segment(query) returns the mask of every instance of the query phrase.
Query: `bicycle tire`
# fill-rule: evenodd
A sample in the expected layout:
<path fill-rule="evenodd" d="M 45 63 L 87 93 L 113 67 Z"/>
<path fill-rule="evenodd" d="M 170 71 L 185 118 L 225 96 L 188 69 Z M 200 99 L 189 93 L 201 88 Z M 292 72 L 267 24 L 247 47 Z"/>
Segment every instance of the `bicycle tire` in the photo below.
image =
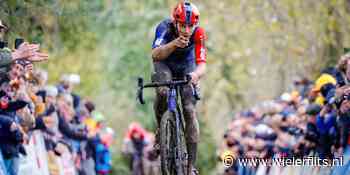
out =
<path fill-rule="evenodd" d="M 175 113 L 168 111 L 163 115 L 161 122 L 161 127 L 160 134 L 161 138 L 160 142 L 161 162 L 161 170 L 163 175 L 187 175 L 187 155 L 186 150 L 185 135 L 181 121 L 179 121 L 180 125 L 177 133 L 176 128 Z"/>
<path fill-rule="evenodd" d="M 175 175 L 176 171 L 175 166 L 175 151 L 174 147 L 175 143 L 174 141 L 175 129 L 175 122 L 174 117 L 172 112 L 168 111 L 167 110 L 162 117 L 161 123 L 160 138 L 160 147 L 161 167 L 162 175 Z"/>
<path fill-rule="evenodd" d="M 187 151 L 185 135 L 184 126 L 182 126 L 183 124 L 183 120 L 182 118 L 181 120 L 179 116 L 179 121 L 180 126 L 178 126 L 178 130 L 179 129 L 176 135 L 174 136 L 178 139 L 176 142 L 177 147 L 176 152 L 177 150 L 176 155 L 178 163 L 177 169 L 178 175 L 187 175 L 187 168 L 188 162 L 187 155 Z"/>

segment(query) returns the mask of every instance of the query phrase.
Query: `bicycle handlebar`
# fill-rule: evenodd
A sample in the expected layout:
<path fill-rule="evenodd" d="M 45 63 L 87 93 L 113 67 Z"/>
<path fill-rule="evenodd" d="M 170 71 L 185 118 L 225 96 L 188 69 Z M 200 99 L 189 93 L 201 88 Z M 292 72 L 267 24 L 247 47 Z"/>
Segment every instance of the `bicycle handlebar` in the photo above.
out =
<path fill-rule="evenodd" d="M 191 77 L 190 76 L 186 76 L 184 80 L 179 80 L 164 82 L 158 82 L 150 83 L 143 85 L 143 88 L 148 88 L 161 87 L 168 86 L 168 87 L 172 86 L 176 86 L 188 84 L 191 80 Z"/>
<path fill-rule="evenodd" d="M 141 104 L 145 104 L 145 102 L 143 98 L 143 89 L 145 88 L 149 88 L 162 87 L 167 86 L 167 87 L 183 85 L 188 84 L 191 80 L 191 76 L 187 74 L 183 80 L 176 80 L 164 82 L 156 82 L 144 84 L 144 82 L 143 78 L 139 77 L 138 80 L 138 88 L 137 97 L 139 101 Z M 198 100 L 200 99 L 199 94 L 196 92 L 198 91 L 194 91 L 195 98 Z"/>

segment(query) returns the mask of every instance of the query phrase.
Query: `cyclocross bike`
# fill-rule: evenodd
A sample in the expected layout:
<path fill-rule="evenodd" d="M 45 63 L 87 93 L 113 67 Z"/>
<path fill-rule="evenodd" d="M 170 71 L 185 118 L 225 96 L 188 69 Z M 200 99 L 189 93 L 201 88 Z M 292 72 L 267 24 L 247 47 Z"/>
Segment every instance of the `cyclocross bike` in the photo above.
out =
<path fill-rule="evenodd" d="M 164 82 L 156 82 L 144 84 L 143 78 L 138 78 L 138 99 L 141 104 L 145 104 L 143 97 L 143 88 L 169 87 L 168 98 L 167 99 L 168 108 L 162 117 L 161 121 L 160 132 L 160 146 L 161 166 L 161 170 L 163 175 L 187 175 L 187 153 L 185 137 L 185 125 L 184 120 L 178 99 L 179 97 L 180 88 L 184 85 L 188 84 L 191 80 L 191 76 L 187 75 L 182 79 L 173 79 L 172 81 Z M 197 90 L 197 88 L 193 88 L 193 94 L 197 101 L 200 99 Z"/>

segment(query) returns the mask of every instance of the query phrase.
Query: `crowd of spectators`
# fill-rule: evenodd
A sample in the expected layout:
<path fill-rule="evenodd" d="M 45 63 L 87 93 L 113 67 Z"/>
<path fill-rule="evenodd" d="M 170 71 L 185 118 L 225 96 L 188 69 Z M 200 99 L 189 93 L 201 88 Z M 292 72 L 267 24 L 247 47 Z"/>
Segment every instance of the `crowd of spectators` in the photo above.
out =
<path fill-rule="evenodd" d="M 342 56 L 334 67 L 329 67 L 324 69 L 316 80 L 312 81 L 307 78 L 300 78 L 293 83 L 294 90 L 290 92 L 285 92 L 279 97 L 270 101 L 264 101 L 255 106 L 235 114 L 224 135 L 219 158 L 224 160 L 226 155 L 230 155 L 237 158 L 260 159 L 291 158 L 303 158 L 311 156 L 329 160 L 336 158 L 343 157 L 343 166 L 335 166 L 327 167 L 327 174 L 350 174 L 350 139 L 349 135 L 350 123 L 350 55 L 349 53 Z M 235 158 L 233 165 L 225 169 L 225 174 L 229 175 L 233 174 L 244 175 L 257 173 L 259 165 L 242 167 Z M 269 174 L 271 167 L 264 169 L 264 174 Z"/>
<path fill-rule="evenodd" d="M 49 72 L 35 67 L 33 63 L 48 61 L 48 54 L 41 52 L 40 44 L 33 44 L 26 42 L 22 39 L 16 40 L 16 46 L 12 49 L 5 40 L 8 29 L 0 20 L 0 174 L 7 175 L 17 175 L 20 168 L 19 160 L 28 154 L 26 146 L 30 140 L 33 133 L 40 132 L 43 136 L 46 151 L 48 159 L 48 167 L 50 174 L 62 174 L 60 166 L 56 160 L 64 154 L 69 154 L 71 160 L 74 164 L 75 174 L 88 175 L 102 174 L 101 175 L 109 174 L 111 170 L 111 162 L 110 147 L 113 141 L 114 131 L 106 125 L 105 119 L 102 113 L 97 110 L 94 103 L 88 99 L 80 96 L 74 91 L 74 87 L 80 84 L 80 76 L 76 74 L 68 74 L 62 75 L 61 79 L 55 84 L 47 84 Z"/>

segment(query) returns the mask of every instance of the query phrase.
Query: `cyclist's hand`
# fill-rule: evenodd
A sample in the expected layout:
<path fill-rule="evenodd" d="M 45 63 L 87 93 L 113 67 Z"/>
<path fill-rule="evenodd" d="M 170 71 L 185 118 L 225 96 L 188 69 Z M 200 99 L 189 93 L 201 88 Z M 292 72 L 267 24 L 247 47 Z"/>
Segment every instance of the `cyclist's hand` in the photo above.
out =
<path fill-rule="evenodd" d="M 185 36 L 181 35 L 180 37 L 179 35 L 180 41 L 186 46 L 184 47 L 188 46 L 190 38 L 189 36 Z"/>
<path fill-rule="evenodd" d="M 173 41 L 175 46 L 181 48 L 186 48 L 184 47 L 188 46 L 189 40 L 189 38 L 184 36 L 180 36 L 174 40 Z"/>
<path fill-rule="evenodd" d="M 195 84 L 196 85 L 197 85 L 199 81 L 199 77 L 197 73 L 193 72 L 191 74 L 190 72 L 191 79 L 191 83 Z"/>

